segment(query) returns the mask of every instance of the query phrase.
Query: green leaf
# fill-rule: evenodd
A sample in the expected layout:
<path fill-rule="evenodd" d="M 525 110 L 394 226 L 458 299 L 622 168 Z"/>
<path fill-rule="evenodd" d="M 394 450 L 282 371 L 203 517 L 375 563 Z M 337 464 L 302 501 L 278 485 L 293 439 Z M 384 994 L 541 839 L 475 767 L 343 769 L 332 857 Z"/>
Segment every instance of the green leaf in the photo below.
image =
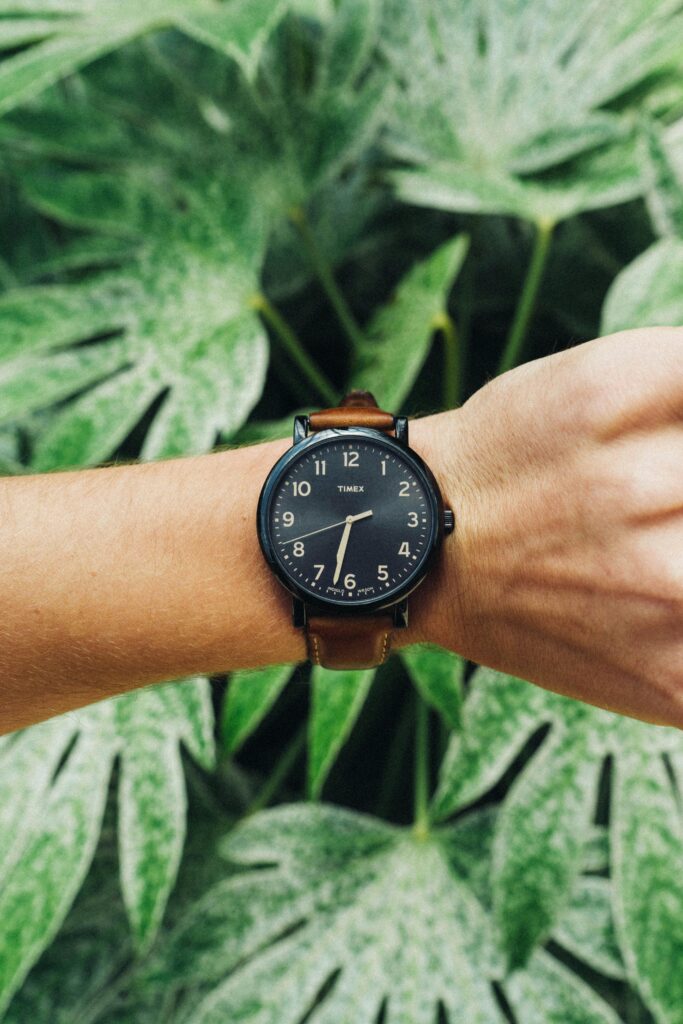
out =
<path fill-rule="evenodd" d="M 289 680 L 294 669 L 293 665 L 275 665 L 262 669 L 244 670 L 236 672 L 231 675 L 225 700 L 223 705 L 221 734 L 223 745 L 228 753 L 234 754 L 256 729 L 273 705 Z"/>
<path fill-rule="evenodd" d="M 203 684 L 199 679 L 176 684 L 171 688 L 157 687 L 140 691 L 135 701 L 117 702 L 115 706 L 116 727 L 125 750 L 120 770 L 118 794 L 119 820 L 119 856 L 123 897 L 136 943 L 142 949 L 149 945 L 156 933 L 177 873 L 184 844 L 186 808 L 185 782 L 178 744 L 178 733 L 168 726 L 175 721 L 198 760 L 209 768 L 212 760 L 211 720 L 206 707 L 206 699 L 198 699 Z M 187 712 L 187 728 L 183 712 Z"/>
<path fill-rule="evenodd" d="M 464 708 L 462 732 L 454 736 L 444 762 L 435 803 L 436 813 L 447 814 L 481 795 L 501 777 L 523 746 L 533 741 L 533 752 L 510 791 L 497 820 L 492 868 L 496 911 L 510 962 L 517 965 L 543 937 L 551 932 L 570 900 L 580 862 L 579 852 L 589 837 L 591 812 L 597 798 L 598 780 L 605 757 L 611 755 L 617 765 L 636 751 L 675 753 L 683 749 L 680 732 L 674 729 L 655 727 L 581 704 L 490 670 L 479 670 L 473 678 Z M 664 817 L 659 823 L 664 831 L 672 827 Z"/>
<path fill-rule="evenodd" d="M 420 644 L 402 650 L 401 655 L 413 682 L 425 701 L 438 711 L 449 728 L 455 730 L 459 729 L 461 725 L 465 663 L 459 655 L 434 645 Z"/>
<path fill-rule="evenodd" d="M 315 665 L 311 674 L 312 702 L 309 724 L 308 790 L 311 796 L 317 798 L 341 748 L 346 741 L 359 715 L 374 677 L 374 670 L 364 671 L 330 671 Z"/>
<path fill-rule="evenodd" d="M 173 19 L 176 26 L 199 41 L 232 57 L 242 66 L 248 75 L 253 76 L 266 40 L 289 6 L 288 0 L 230 0 L 230 2 L 219 5 L 186 4 L 186 9 Z"/>
<path fill-rule="evenodd" d="M 122 268 L 111 269 L 70 288 L 56 286 L 12 292 L 0 301 L 0 399 L 5 417 L 13 419 L 70 398 L 49 421 L 37 442 L 33 466 L 40 471 L 58 466 L 93 464 L 108 458 L 155 401 L 157 405 L 143 448 L 145 458 L 203 452 L 213 445 L 220 430 L 229 435 L 244 421 L 261 393 L 267 364 L 267 341 L 263 327 L 250 306 L 265 243 L 267 216 L 240 187 L 177 181 L 160 195 L 153 192 L 150 182 L 133 175 L 131 192 L 126 194 L 126 183 L 106 175 L 78 174 L 40 194 L 53 215 L 70 224 L 105 227 L 115 223 L 136 234 L 136 252 Z M 182 201 L 182 211 L 171 208 Z"/>
<path fill-rule="evenodd" d="M 387 71 L 369 60 L 370 48 L 365 31 L 346 35 L 345 59 L 349 74 L 340 77 L 335 39 L 345 34 L 339 23 L 348 24 L 348 7 L 356 9 L 356 0 L 344 0 L 338 6 L 334 17 L 322 27 L 293 17 L 286 18 L 263 55 L 254 86 L 236 77 L 231 82 L 232 95 L 225 104 L 230 126 L 229 134 L 236 151 L 253 162 L 263 179 L 261 186 L 283 214 L 303 205 L 322 187 L 329 184 L 354 163 L 371 146 L 386 116 L 390 90 Z"/>
<path fill-rule="evenodd" d="M 683 175 L 672 159 L 664 138 L 664 133 L 654 121 L 650 119 L 644 122 L 641 137 L 646 185 L 645 198 L 653 226 L 660 237 L 676 236 L 680 239 L 683 235 Z"/>
<path fill-rule="evenodd" d="M 212 47 L 233 57 L 249 71 L 253 70 L 266 38 L 284 12 L 286 5 L 268 0 L 230 0 L 224 6 L 201 0 L 149 0 L 143 6 L 133 0 L 101 0 L 94 6 L 85 2 L 38 0 L 27 8 L 11 2 L 0 3 L 0 14 L 10 14 L 3 21 L 0 48 L 7 50 L 23 44 L 34 44 L 5 59 L 0 66 L 0 112 L 4 112 L 23 102 L 102 55 L 147 32 L 162 28 L 177 27 Z M 34 15 L 30 20 L 21 16 L 27 13 Z"/>
<path fill-rule="evenodd" d="M 208 994 L 192 1014 L 194 1024 L 239 1020 L 243 1024 L 293 1024 L 303 1018 L 316 999 L 315 1024 L 373 1023 L 386 999 L 386 1023 L 434 1024 L 439 1000 L 451 1019 L 486 1024 L 502 1021 L 489 984 L 500 968 L 486 916 L 466 884 L 456 875 L 437 840 L 419 841 L 407 832 L 338 808 L 298 804 L 259 814 L 237 829 L 224 846 L 225 855 L 243 870 L 211 888 L 181 922 L 157 966 L 157 976 L 176 989 L 192 978 L 201 980 Z"/>
<path fill-rule="evenodd" d="M 525 1024 L 620 1024 L 620 1019 L 611 1008 L 575 975 L 549 956 L 539 951 L 533 956 L 527 971 L 514 973 L 506 982 L 505 991 L 513 1010 Z"/>
<path fill-rule="evenodd" d="M 665 238 L 654 244 L 634 260 L 616 277 L 607 294 L 602 314 L 601 332 L 605 334 L 631 328 L 655 326 L 672 326 L 683 325 L 683 295 L 680 284 L 683 273 L 683 240 L 675 238 Z"/>
<path fill-rule="evenodd" d="M 576 957 L 608 977 L 623 979 L 625 975 L 624 966 L 616 936 L 612 912 L 612 901 L 611 884 L 605 877 L 583 876 L 578 878 L 572 890 L 570 900 L 560 916 L 552 934 L 553 939 Z M 584 858 L 583 867 L 588 867 Z"/>
<path fill-rule="evenodd" d="M 134 692 L 26 730 L 4 743 L 0 757 L 0 784 L 5 800 L 2 811 L 3 822 L 15 822 L 15 835 L 5 850 L 5 871 L 0 882 L 0 1008 L 5 1006 L 43 950 L 51 943 L 86 875 L 95 851 L 114 760 L 120 758 L 119 825 L 121 886 L 137 945 L 148 946 L 157 928 L 176 873 L 184 838 L 184 790 L 178 744 L 183 741 L 193 756 L 209 769 L 213 760 L 212 712 L 207 680 L 190 680 Z M 31 780 L 25 773 L 34 764 Z"/>
<path fill-rule="evenodd" d="M 438 820 L 444 818 L 466 804 L 474 801 L 494 784 L 519 753 L 529 732 L 539 728 L 544 722 L 543 711 L 549 719 L 552 711 L 545 707 L 542 693 L 531 684 L 486 668 L 478 668 L 471 681 L 468 698 L 464 707 L 462 733 L 452 738 L 441 769 L 439 783 L 433 804 L 433 815 Z"/>
<path fill-rule="evenodd" d="M 615 780 L 612 804 L 612 868 L 614 883 L 615 919 L 629 977 L 637 987 L 658 1021 L 674 1024 L 683 1021 L 683 975 L 671 966 L 680 963 L 683 956 L 683 824 L 680 797 L 683 774 L 676 774 L 676 788 L 662 759 L 653 751 L 643 749 L 623 758 L 615 768 Z"/>
<path fill-rule="evenodd" d="M 596 18 L 592 0 L 580 0 L 569 7 L 538 0 L 517 0 L 491 5 L 479 0 L 454 5 L 447 0 L 390 0 L 385 6 L 382 43 L 400 87 L 391 122 L 390 151 L 416 169 L 396 175 L 400 196 L 408 201 L 446 209 L 512 214 L 534 220 L 558 220 L 584 210 L 623 201 L 638 190 L 636 168 L 620 168 L 622 144 L 630 129 L 627 118 L 604 108 L 638 88 L 645 99 L 657 73 L 675 65 L 681 54 L 680 13 L 670 0 L 626 0 L 612 18 Z M 574 161 L 615 143 L 615 154 L 605 153 L 609 167 L 575 170 Z"/>
<path fill-rule="evenodd" d="M 643 183 L 633 142 L 629 141 L 577 158 L 562 169 L 544 173 L 544 177 L 518 179 L 495 170 L 475 169 L 436 161 L 422 169 L 393 172 L 390 177 L 400 198 L 417 205 L 459 212 L 513 215 L 538 223 L 554 224 L 583 212 L 624 203 L 637 197 L 643 191 Z"/>
<path fill-rule="evenodd" d="M 449 292 L 466 256 L 468 243 L 464 235 L 460 235 L 440 247 L 426 259 L 417 263 L 401 280 L 392 299 L 375 313 L 367 329 L 367 345 L 358 355 L 358 362 L 352 373 L 350 387 L 361 387 L 372 392 L 382 407 L 399 408 L 416 379 L 427 356 L 439 316 L 445 309 Z"/>
<path fill-rule="evenodd" d="M 580 868 L 584 873 L 577 878 L 570 893 L 569 901 L 562 911 L 550 937 L 579 959 L 609 977 L 624 978 L 624 968 L 616 937 L 611 907 L 611 885 L 606 877 L 597 877 L 587 873 L 597 869 L 606 871 L 608 851 L 605 846 L 605 829 L 594 830 L 580 855 Z M 442 841 L 447 845 L 449 857 L 455 867 L 465 878 L 484 907 L 488 910 L 493 906 L 492 877 L 492 849 L 499 810 L 489 805 L 477 809 L 458 819 L 454 825 L 441 835 Z M 527 969 L 532 968 L 535 961 L 533 956 Z"/>
<path fill-rule="evenodd" d="M 79 738 L 42 807 L 40 815 L 25 842 L 20 861 L 4 879 L 0 891 L 0 1014 L 44 948 L 50 944 L 82 883 L 93 856 L 100 830 L 107 792 L 111 763 L 102 754 L 102 738 L 94 733 Z"/>
<path fill-rule="evenodd" d="M 594 809 L 600 762 L 578 744 L 573 734 L 570 743 L 557 736 L 557 730 L 533 761 L 533 768 L 517 777 L 504 803 L 499 816 L 493 855 L 493 888 L 496 917 L 513 967 L 525 963 L 534 947 L 546 937 L 567 903 L 581 864 L 581 852 L 588 836 Z"/>

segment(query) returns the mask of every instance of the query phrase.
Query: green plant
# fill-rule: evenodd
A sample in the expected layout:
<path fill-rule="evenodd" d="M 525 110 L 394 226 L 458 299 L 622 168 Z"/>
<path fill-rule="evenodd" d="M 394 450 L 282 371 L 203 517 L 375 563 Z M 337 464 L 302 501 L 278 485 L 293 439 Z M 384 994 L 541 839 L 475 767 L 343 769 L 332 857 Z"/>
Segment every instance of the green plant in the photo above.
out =
<path fill-rule="evenodd" d="M 0 263 L 0 464 L 6 473 L 198 452 L 289 432 L 293 412 L 337 399 L 348 386 L 369 386 L 384 405 L 414 412 L 453 406 L 500 368 L 598 332 L 656 323 L 683 324 L 683 48 L 679 5 L 668 0 L 562 5 L 546 0 L 379 0 L 133 3 L 5 0 L 0 3 L 0 221 L 6 241 Z M 415 647 L 377 671 L 335 673 L 288 665 L 142 690 L 0 739 L 0 1013 L 9 1024 L 210 1024 L 522 1022 L 526 1024 L 683 1024 L 682 745 L 680 734 L 587 708 L 432 647 Z"/>

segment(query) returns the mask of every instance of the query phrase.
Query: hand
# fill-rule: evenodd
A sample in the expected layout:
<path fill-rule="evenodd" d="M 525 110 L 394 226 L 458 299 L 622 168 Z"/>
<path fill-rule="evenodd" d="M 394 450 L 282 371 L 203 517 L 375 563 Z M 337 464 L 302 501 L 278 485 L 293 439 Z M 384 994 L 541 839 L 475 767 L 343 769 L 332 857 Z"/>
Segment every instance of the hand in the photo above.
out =
<path fill-rule="evenodd" d="M 370 510 L 355 516 L 348 516 L 341 520 L 327 526 L 309 532 L 290 539 L 282 543 L 291 544 L 308 537 L 334 528 L 338 526 L 364 518 L 373 515 L 372 510 Z"/>
<path fill-rule="evenodd" d="M 416 422 L 412 437 L 417 448 L 420 435 L 456 516 L 456 532 L 446 542 L 438 599 L 446 613 L 435 612 L 436 598 L 427 600 L 428 621 L 435 622 L 431 637 L 472 659 L 574 697 L 646 720 L 683 727 L 683 329 L 659 328 L 619 333 L 524 365 L 488 383 L 457 412 Z"/>
<path fill-rule="evenodd" d="M 349 515 L 346 517 L 344 530 L 340 542 L 337 553 L 335 572 L 333 578 L 333 583 L 336 584 L 339 579 L 351 529 L 354 522 L 372 515 L 372 509 L 355 515 Z"/>

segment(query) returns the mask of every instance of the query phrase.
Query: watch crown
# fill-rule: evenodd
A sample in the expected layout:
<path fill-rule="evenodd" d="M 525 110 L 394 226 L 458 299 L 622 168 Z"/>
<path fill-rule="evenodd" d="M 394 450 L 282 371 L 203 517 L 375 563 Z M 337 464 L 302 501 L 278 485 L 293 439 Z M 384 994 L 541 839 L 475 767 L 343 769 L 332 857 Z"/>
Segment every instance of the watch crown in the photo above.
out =
<path fill-rule="evenodd" d="M 443 513 L 443 523 L 444 533 L 448 534 L 452 533 L 455 527 L 455 521 L 454 512 L 450 509 L 445 509 Z"/>

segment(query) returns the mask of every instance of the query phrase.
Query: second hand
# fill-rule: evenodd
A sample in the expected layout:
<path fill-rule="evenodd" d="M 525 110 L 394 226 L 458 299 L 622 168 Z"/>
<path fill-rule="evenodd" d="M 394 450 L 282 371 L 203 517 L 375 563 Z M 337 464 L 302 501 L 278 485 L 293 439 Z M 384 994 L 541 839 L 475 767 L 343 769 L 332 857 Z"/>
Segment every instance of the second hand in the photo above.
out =
<path fill-rule="evenodd" d="M 297 541 L 318 533 L 337 527 L 340 525 L 345 525 L 348 521 L 348 516 L 342 520 L 299 536 L 283 542 L 281 546 L 294 543 Z M 373 514 L 370 509 L 368 512 L 362 513 L 356 516 L 352 517 L 352 521 L 367 517 Z"/>

